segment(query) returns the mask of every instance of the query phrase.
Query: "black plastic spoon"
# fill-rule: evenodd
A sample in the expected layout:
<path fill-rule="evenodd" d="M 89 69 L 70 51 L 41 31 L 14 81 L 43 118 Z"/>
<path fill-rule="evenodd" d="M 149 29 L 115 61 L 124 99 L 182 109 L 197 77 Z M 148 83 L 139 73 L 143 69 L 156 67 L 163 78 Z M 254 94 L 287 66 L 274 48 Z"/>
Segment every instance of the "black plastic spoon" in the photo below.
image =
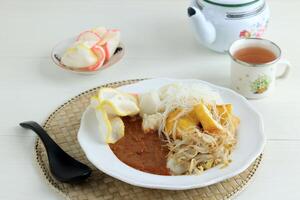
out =
<path fill-rule="evenodd" d="M 21 127 L 33 130 L 39 136 L 43 143 L 45 147 L 48 157 L 49 162 L 50 170 L 53 176 L 58 180 L 62 182 L 72 183 L 79 182 L 89 177 L 92 171 L 89 167 L 73 158 L 64 151 L 56 144 L 42 127 L 37 123 L 33 121 L 21 122 L 20 125 Z"/>

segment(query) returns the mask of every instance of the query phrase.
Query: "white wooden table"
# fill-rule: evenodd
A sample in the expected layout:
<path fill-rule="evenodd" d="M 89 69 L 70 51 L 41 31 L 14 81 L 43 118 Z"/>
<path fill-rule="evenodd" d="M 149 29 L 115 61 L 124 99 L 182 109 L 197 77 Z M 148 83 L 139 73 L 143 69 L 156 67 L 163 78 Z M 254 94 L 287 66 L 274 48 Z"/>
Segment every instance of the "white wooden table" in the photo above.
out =
<path fill-rule="evenodd" d="M 198 78 L 220 85 L 229 86 L 229 56 L 215 53 L 201 47 L 194 40 L 186 16 L 186 11 L 189 1 L 185 0 L 53 0 L 0 0 L 0 90 L 1 94 L 0 99 L 1 120 L 0 127 L 0 200 L 17 200 L 21 199 L 36 200 L 46 200 L 61 199 L 61 197 L 49 188 L 39 173 L 33 154 L 35 136 L 32 132 L 21 129 L 17 124 L 22 121 L 31 120 L 43 122 L 50 113 L 59 105 L 82 91 L 105 83 L 119 80 L 149 77 L 159 77 Z M 236 198 L 241 200 L 256 199 L 300 199 L 299 181 L 300 177 L 300 71 L 297 66 L 300 61 L 300 25 L 299 0 L 268 0 L 272 14 L 269 28 L 265 36 L 279 44 L 282 48 L 285 56 L 295 67 L 288 80 L 277 82 L 277 89 L 271 97 L 250 102 L 263 114 L 265 125 L 265 131 L 268 139 L 262 164 L 257 173 L 253 182 Z M 59 41 L 86 29 L 100 25 L 122 29 L 122 41 L 126 46 L 126 55 L 120 63 L 94 76 L 82 76 L 70 73 L 57 68 L 52 62 L 49 56 L 52 47 Z"/>

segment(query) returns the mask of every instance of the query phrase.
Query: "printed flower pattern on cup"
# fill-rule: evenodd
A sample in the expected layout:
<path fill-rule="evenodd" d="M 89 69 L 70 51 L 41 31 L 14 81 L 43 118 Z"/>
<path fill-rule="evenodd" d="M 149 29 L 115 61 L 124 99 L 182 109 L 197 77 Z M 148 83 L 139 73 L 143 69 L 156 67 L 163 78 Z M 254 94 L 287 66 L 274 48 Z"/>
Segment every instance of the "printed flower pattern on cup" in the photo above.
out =
<path fill-rule="evenodd" d="M 245 30 L 243 30 L 242 32 L 241 30 L 239 37 L 242 38 L 250 38 L 251 37 L 251 33 L 249 31 Z"/>
<path fill-rule="evenodd" d="M 265 92 L 268 88 L 271 82 L 270 76 L 269 78 L 267 75 L 262 75 L 258 77 L 255 81 L 251 82 L 250 87 L 251 87 L 251 91 L 255 94 L 261 94 Z"/>
<path fill-rule="evenodd" d="M 244 30 L 240 31 L 239 36 L 241 38 L 247 38 L 254 37 L 258 38 L 262 37 L 262 36 L 266 29 L 268 22 L 269 21 L 265 21 L 261 22 L 257 22 L 257 23 L 252 25 L 252 27 L 248 30 Z"/>

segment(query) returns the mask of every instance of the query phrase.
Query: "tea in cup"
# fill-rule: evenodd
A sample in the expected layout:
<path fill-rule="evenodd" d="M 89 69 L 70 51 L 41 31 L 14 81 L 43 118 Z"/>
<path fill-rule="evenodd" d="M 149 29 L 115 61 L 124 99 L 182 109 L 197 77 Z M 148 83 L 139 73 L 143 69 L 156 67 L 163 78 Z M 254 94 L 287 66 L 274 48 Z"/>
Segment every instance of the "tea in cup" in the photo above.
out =
<path fill-rule="evenodd" d="M 247 38 L 245 39 L 240 39 L 234 42 L 231 46 L 229 50 L 229 54 L 231 57 L 231 85 L 232 89 L 233 89 L 247 98 L 253 99 L 266 97 L 274 90 L 275 84 L 275 79 L 282 79 L 286 78 L 289 72 L 291 66 L 289 62 L 281 58 L 281 49 L 274 43 L 270 41 L 265 39 L 255 38 Z M 276 69 L 283 68 L 281 73 Z"/>

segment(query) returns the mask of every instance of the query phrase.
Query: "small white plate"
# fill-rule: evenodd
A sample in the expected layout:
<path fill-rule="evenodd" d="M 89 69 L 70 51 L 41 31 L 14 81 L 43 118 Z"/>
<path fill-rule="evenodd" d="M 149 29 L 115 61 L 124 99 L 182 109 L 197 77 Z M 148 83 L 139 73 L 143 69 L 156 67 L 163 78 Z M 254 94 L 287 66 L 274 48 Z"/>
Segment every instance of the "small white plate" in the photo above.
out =
<path fill-rule="evenodd" d="M 261 117 L 244 97 L 229 89 L 221 87 L 202 81 L 189 79 L 187 80 L 158 78 L 160 79 L 154 79 L 142 81 L 131 85 L 122 86 L 119 89 L 125 92 L 136 93 L 140 93 L 159 88 L 164 85 L 175 82 L 192 83 L 198 83 L 206 85 L 219 92 L 224 102 L 232 103 L 234 108 L 234 113 L 240 118 L 241 122 L 238 131 L 238 140 L 237 145 L 231 156 L 233 162 L 227 167 L 222 169 L 218 166 L 208 170 L 200 175 L 164 176 L 147 173 L 137 170 L 123 163 L 116 157 L 107 144 L 100 143 L 97 121 L 94 112 L 91 108 L 87 108 L 83 115 L 78 135 L 78 140 L 89 161 L 100 170 L 113 177 L 133 185 L 149 188 L 165 189 L 172 190 L 179 190 L 203 187 L 209 185 L 219 182 L 232 177 L 246 170 L 255 159 L 262 153 L 265 142 L 265 137 L 263 131 L 263 122 Z"/>
<path fill-rule="evenodd" d="M 51 53 L 51 57 L 54 63 L 61 68 L 69 71 L 81 74 L 94 74 L 113 65 L 119 61 L 121 60 L 124 55 L 125 49 L 124 45 L 121 42 L 119 45 L 116 50 L 114 54 L 109 60 L 108 62 L 104 63 L 105 64 L 98 69 L 94 71 L 84 71 L 79 69 L 73 68 L 68 67 L 62 64 L 61 61 L 62 56 L 69 47 L 75 42 L 76 38 L 77 37 L 73 37 L 68 39 L 67 39 L 60 42 L 56 45 L 54 47 Z"/>

